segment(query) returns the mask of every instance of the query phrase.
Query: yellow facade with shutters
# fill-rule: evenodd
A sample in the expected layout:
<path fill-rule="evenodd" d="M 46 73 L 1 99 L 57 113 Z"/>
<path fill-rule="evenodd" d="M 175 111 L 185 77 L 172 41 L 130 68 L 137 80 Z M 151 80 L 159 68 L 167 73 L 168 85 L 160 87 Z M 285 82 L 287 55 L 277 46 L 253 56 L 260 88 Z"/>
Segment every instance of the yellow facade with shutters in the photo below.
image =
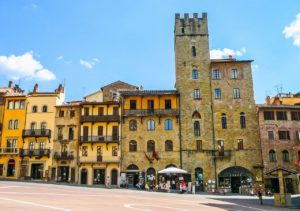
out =
<path fill-rule="evenodd" d="M 1 144 L 0 153 L 0 178 L 4 178 L 17 179 L 20 177 L 21 165 L 21 159 L 20 154 L 23 142 L 22 137 L 22 130 L 24 129 L 26 109 L 26 96 L 10 96 L 5 98 L 5 103 L 3 109 L 3 123 Z"/>
<path fill-rule="evenodd" d="M 116 102 L 83 102 L 81 106 L 81 123 L 79 143 L 79 183 L 82 184 L 94 185 L 111 186 L 117 185 L 118 181 L 120 157 L 119 142 L 120 144 L 120 127 L 119 104 Z"/>

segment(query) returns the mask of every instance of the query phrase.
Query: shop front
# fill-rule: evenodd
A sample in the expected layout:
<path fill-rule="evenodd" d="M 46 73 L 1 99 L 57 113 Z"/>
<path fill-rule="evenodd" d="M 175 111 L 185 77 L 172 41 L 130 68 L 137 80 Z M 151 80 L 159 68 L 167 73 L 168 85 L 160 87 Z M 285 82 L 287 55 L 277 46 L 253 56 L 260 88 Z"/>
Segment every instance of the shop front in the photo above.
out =
<path fill-rule="evenodd" d="M 40 163 L 33 163 L 35 164 L 31 164 L 31 178 L 35 180 L 39 180 L 43 179 L 44 164 Z"/>

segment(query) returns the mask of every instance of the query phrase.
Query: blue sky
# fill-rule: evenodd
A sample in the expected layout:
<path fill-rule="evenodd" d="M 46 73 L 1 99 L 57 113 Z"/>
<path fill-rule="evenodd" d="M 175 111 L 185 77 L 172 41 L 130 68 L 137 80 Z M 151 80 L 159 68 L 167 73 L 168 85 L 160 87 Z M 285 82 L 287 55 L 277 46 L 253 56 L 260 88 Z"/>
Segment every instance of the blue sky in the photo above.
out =
<path fill-rule="evenodd" d="M 174 38 L 173 33 L 175 13 L 198 13 L 207 12 L 210 37 L 210 49 L 222 55 L 225 49 L 231 49 L 232 54 L 238 59 L 253 59 L 253 78 L 256 103 L 262 103 L 267 95 L 275 95 L 278 90 L 296 92 L 300 91 L 299 81 L 300 53 L 300 15 L 296 17 L 300 12 L 300 1 L 296 0 L 286 1 L 278 1 L 272 4 L 267 0 L 207 0 L 203 1 L 179 0 L 63 0 L 34 1 L 30 0 L 2 0 L 0 4 L 0 87 L 6 86 L 8 81 L 12 79 L 27 91 L 32 90 L 35 83 L 39 83 L 41 91 L 50 91 L 55 89 L 59 83 L 66 83 L 67 100 L 79 99 L 88 94 L 113 81 L 120 80 L 149 89 L 173 89 L 175 81 L 174 46 Z"/>

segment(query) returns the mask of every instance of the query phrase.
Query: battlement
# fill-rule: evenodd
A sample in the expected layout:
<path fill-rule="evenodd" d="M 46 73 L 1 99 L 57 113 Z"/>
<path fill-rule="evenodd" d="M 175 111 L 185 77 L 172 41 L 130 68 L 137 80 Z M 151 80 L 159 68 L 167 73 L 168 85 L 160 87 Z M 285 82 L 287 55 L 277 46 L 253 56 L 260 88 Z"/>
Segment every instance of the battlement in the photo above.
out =
<path fill-rule="evenodd" d="M 198 13 L 193 13 L 193 15 L 190 19 L 189 14 L 190 13 L 184 13 L 184 17 L 182 18 L 181 18 L 179 13 L 176 13 L 175 16 L 175 30 L 174 28 L 175 35 L 198 35 L 203 34 L 201 35 L 206 35 L 208 34 L 207 23 L 207 13 L 202 13 L 202 17 L 200 18 L 198 17 Z"/>

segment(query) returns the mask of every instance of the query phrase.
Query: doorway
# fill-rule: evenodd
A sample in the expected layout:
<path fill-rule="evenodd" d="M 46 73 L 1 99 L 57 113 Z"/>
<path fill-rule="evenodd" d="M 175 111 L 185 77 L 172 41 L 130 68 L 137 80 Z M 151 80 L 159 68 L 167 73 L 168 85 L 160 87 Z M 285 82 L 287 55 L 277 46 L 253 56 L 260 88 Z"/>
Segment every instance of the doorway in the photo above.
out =
<path fill-rule="evenodd" d="M 231 187 L 232 193 L 239 193 L 239 188 L 241 185 L 241 177 L 231 177 Z"/>
<path fill-rule="evenodd" d="M 94 184 L 99 184 L 104 185 L 105 183 L 105 169 L 94 169 L 94 176 L 93 180 Z"/>
<path fill-rule="evenodd" d="M 82 169 L 81 172 L 81 184 L 87 184 L 87 179 L 88 173 L 86 169 Z"/>
<path fill-rule="evenodd" d="M 32 164 L 31 167 L 31 178 L 34 179 L 38 180 L 43 178 L 43 174 L 44 166 L 43 164 Z"/>
<path fill-rule="evenodd" d="M 114 168 L 111 172 L 111 185 L 117 185 L 118 177 L 118 171 L 115 169 Z"/>
<path fill-rule="evenodd" d="M 7 176 L 10 177 L 8 176 L 13 177 L 15 174 L 15 160 L 14 159 L 10 159 L 8 162 L 7 169 Z"/>
<path fill-rule="evenodd" d="M 59 169 L 58 173 L 58 177 L 60 182 L 68 182 L 69 176 L 69 167 L 67 166 L 60 166 Z"/>

